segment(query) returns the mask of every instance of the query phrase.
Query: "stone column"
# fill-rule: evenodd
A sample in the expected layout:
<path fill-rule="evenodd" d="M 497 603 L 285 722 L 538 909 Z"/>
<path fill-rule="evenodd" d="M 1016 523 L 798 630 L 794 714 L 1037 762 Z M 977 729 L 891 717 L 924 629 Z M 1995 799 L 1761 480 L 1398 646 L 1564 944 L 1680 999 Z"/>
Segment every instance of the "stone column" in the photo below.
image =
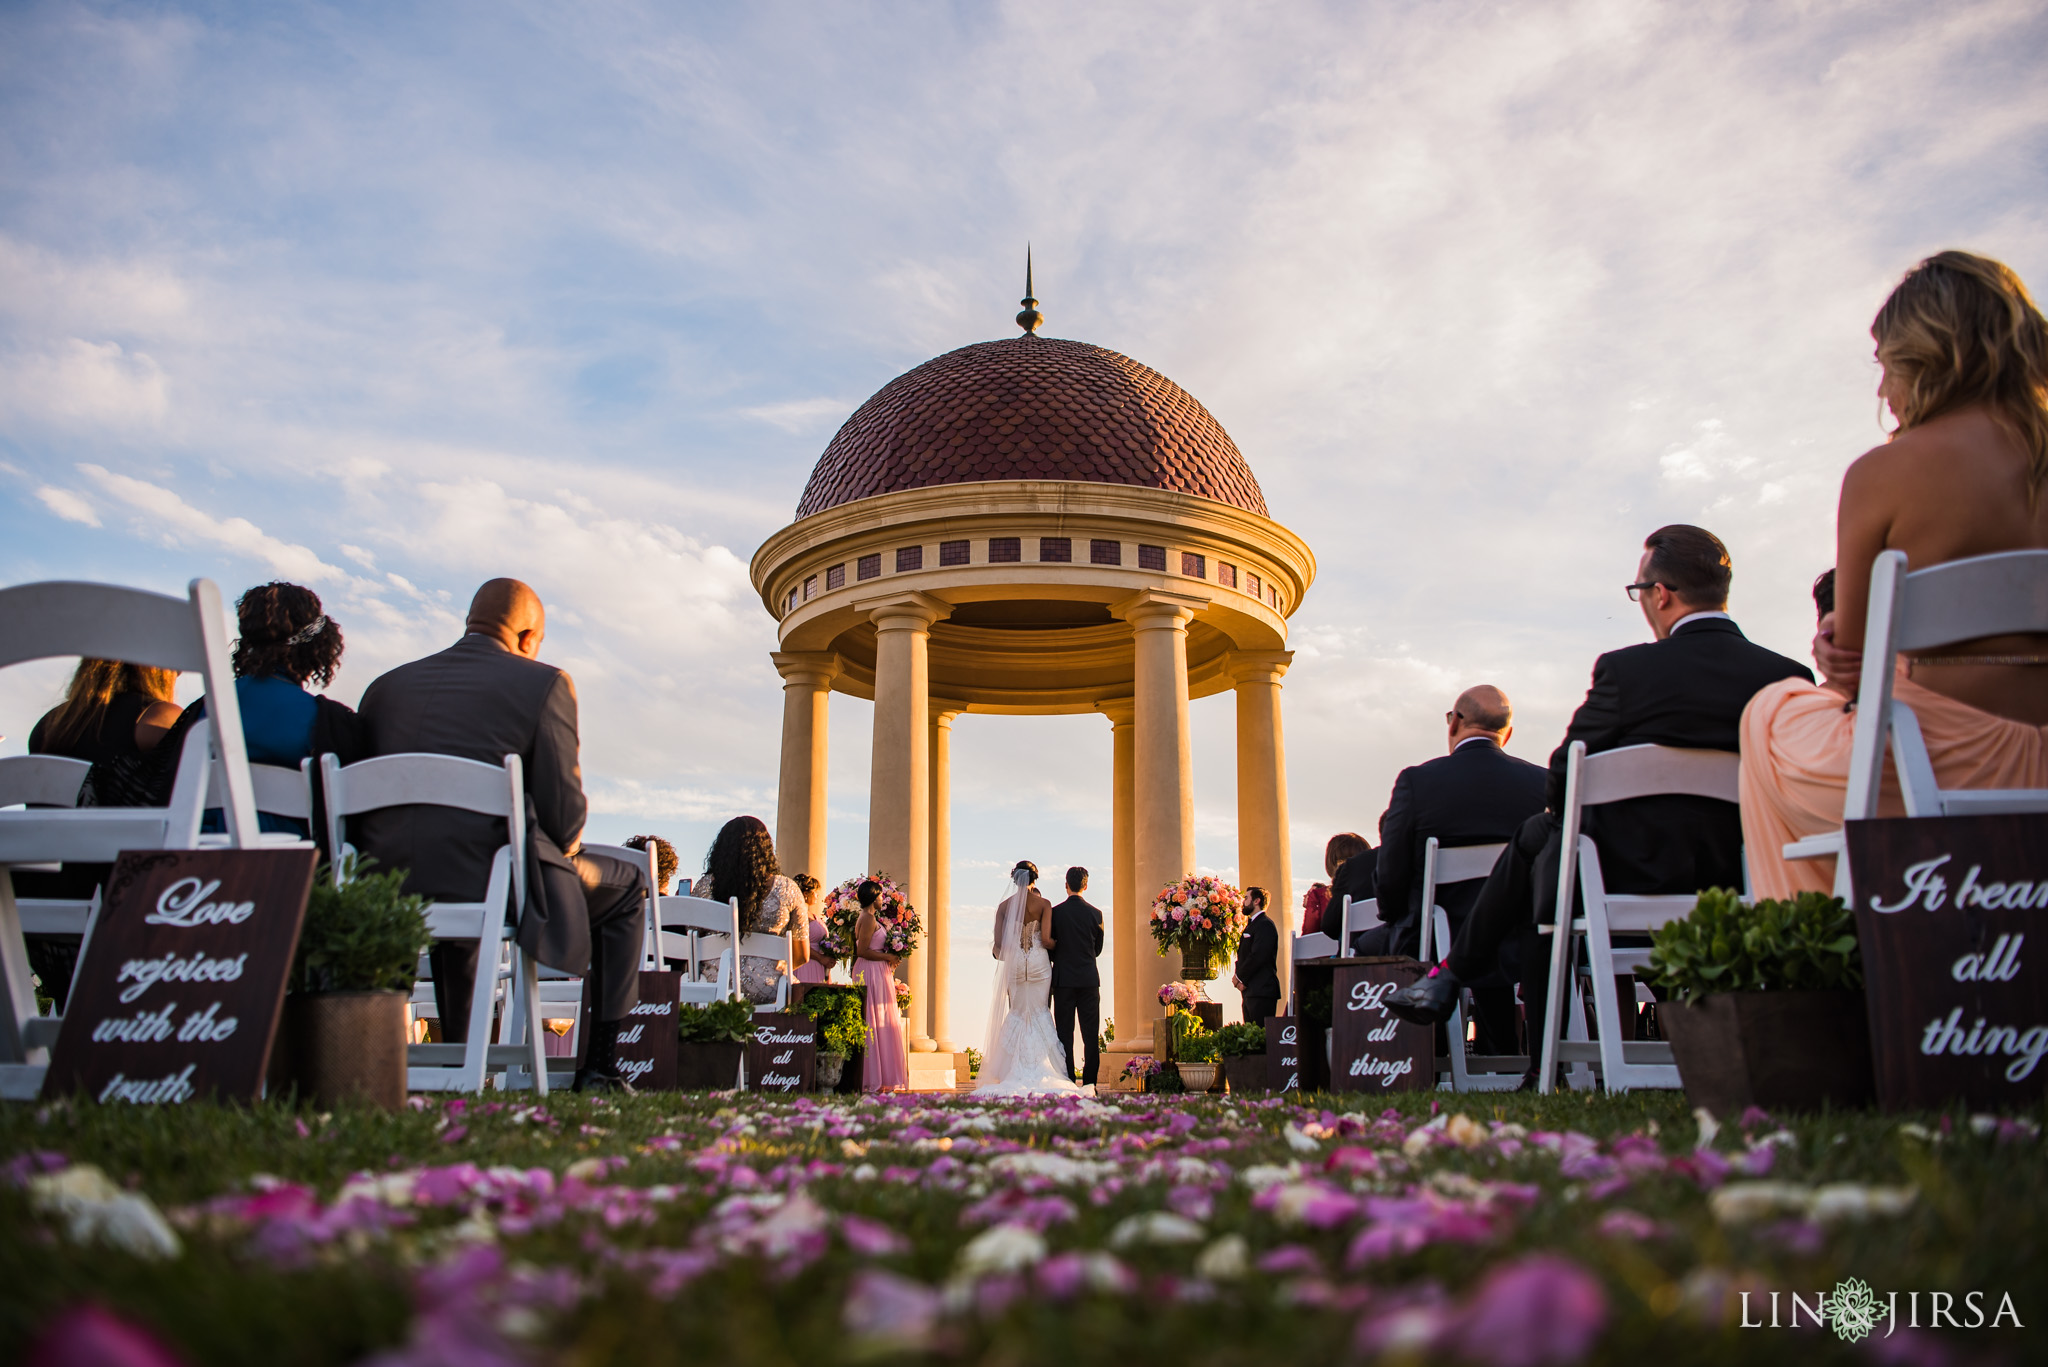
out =
<path fill-rule="evenodd" d="M 1279 683 L 1292 659 L 1292 652 L 1234 652 L 1226 663 L 1236 687 L 1238 828 L 1240 877 L 1244 884 L 1263 886 L 1271 897 L 1268 913 L 1280 932 L 1280 983 L 1283 1002 L 1290 990 L 1291 957 L 1287 952 L 1294 925 L 1294 902 L 1291 895 L 1289 817 Z"/>
<path fill-rule="evenodd" d="M 770 656 L 786 683 L 775 837 L 778 862 L 784 874 L 807 873 L 824 883 L 826 862 L 827 765 L 830 685 L 841 669 L 839 657 L 829 652 L 788 652 Z"/>
<path fill-rule="evenodd" d="M 1195 855 L 1188 681 L 1186 667 L 1186 629 L 1203 600 L 1159 590 L 1146 590 L 1112 609 L 1132 624 L 1135 638 L 1133 780 L 1134 915 L 1142 920 L 1159 889 L 1184 877 L 1193 867 Z M 1137 955 L 1133 984 L 1142 1016 L 1142 1035 L 1134 1033 L 1134 1042 L 1150 1051 L 1158 988 L 1180 974 L 1178 953 Z"/>
<path fill-rule="evenodd" d="M 1141 1021 L 1150 1015 L 1139 1007 L 1136 985 L 1140 959 L 1155 954 L 1136 896 L 1136 872 L 1134 860 L 1134 700 L 1120 697 L 1099 705 L 1112 724 L 1113 772 L 1112 835 L 1112 987 L 1108 1013 L 1117 1024 L 1118 1038 L 1111 1043 L 1111 1053 L 1136 1053 Z"/>
<path fill-rule="evenodd" d="M 877 638 L 871 782 L 869 870 L 888 874 L 903 886 L 908 901 L 929 917 L 930 840 L 928 650 L 930 624 L 950 611 L 947 604 L 917 592 L 855 605 L 875 623 Z M 918 1026 L 922 1013 L 913 1011 L 911 1048 L 930 1052 L 935 1042 Z M 928 963 L 929 943 L 909 963 Z"/>
<path fill-rule="evenodd" d="M 912 987 L 927 1006 L 916 1012 L 939 1052 L 953 1053 L 958 1047 L 950 1032 L 950 739 L 953 720 L 963 708 L 956 702 L 934 701 L 930 703 L 931 727 L 929 741 L 930 846 L 929 907 L 925 912 L 928 941 L 924 949 L 924 972 Z"/>

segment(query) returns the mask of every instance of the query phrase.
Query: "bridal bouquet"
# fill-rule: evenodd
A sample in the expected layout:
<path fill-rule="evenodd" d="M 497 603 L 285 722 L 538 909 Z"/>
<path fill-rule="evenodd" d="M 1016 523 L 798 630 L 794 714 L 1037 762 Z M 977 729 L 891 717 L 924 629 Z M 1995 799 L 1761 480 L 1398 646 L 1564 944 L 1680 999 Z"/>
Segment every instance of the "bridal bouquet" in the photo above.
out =
<path fill-rule="evenodd" d="M 1152 902 L 1149 925 L 1162 957 L 1170 949 L 1180 949 L 1189 978 L 1213 976 L 1204 970 L 1227 950 L 1234 949 L 1246 923 L 1242 890 L 1209 875 L 1192 875 L 1164 888 Z"/>
<path fill-rule="evenodd" d="M 821 903 L 819 913 L 827 932 L 821 943 L 821 950 L 837 959 L 851 961 L 855 956 L 857 923 L 861 909 L 858 896 L 861 885 L 871 879 L 864 875 L 849 879 L 827 893 Z M 878 913 L 892 909 L 901 917 L 907 905 L 903 889 L 892 879 L 878 873 L 871 878 L 882 890 L 874 906 Z M 912 926 L 921 930 L 911 913 Z M 901 951 L 885 948 L 886 952 L 897 953 Z"/>

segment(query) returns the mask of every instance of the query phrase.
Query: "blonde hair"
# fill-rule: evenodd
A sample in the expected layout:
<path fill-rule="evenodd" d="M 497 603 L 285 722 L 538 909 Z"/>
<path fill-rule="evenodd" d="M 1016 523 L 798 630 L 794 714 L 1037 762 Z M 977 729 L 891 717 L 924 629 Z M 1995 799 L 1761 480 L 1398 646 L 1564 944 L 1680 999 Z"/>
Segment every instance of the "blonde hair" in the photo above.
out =
<path fill-rule="evenodd" d="M 89 657 L 82 659 L 68 686 L 66 696 L 53 717 L 44 744 L 51 746 L 68 745 L 99 736 L 109 705 L 117 693 L 139 692 L 161 702 L 173 702 L 177 671 Z"/>
<path fill-rule="evenodd" d="M 1907 274 L 1882 307 L 1871 327 L 1879 360 L 1901 389 L 1900 432 L 1966 406 L 1984 405 L 2027 451 L 2029 504 L 2036 502 L 2048 473 L 2048 324 L 2017 274 L 2002 263 L 1960 251 L 1945 251 L 1923 260 Z"/>

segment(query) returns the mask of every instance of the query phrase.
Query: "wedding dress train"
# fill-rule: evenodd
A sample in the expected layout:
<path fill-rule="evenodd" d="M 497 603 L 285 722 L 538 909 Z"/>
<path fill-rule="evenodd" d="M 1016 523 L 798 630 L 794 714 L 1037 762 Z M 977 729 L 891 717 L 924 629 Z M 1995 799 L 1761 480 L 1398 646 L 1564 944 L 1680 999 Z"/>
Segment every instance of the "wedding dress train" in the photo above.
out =
<path fill-rule="evenodd" d="M 1071 1078 L 1050 1010 L 1051 964 L 1034 922 L 1019 935 L 1027 891 L 1022 882 L 997 911 L 995 944 L 1002 949 L 991 1014 L 988 1050 L 975 1096 L 1023 1096 L 1077 1093 L 1081 1088 Z"/>

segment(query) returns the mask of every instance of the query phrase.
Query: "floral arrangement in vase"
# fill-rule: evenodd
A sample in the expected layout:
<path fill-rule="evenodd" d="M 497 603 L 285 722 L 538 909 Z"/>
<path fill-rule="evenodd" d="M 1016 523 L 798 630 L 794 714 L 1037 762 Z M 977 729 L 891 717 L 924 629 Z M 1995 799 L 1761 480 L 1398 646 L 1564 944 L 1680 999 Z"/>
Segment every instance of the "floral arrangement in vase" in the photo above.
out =
<path fill-rule="evenodd" d="M 908 1015 L 913 999 L 911 987 L 907 982 L 899 979 L 895 981 L 894 988 L 896 1003 L 900 1013 Z"/>
<path fill-rule="evenodd" d="M 1183 960 L 1183 979 L 1204 980 L 1215 977 L 1217 959 L 1235 947 L 1246 923 L 1243 908 L 1242 890 L 1210 875 L 1192 875 L 1162 889 L 1152 902 L 1149 925 L 1162 957 L 1170 949 L 1179 949 Z"/>
<path fill-rule="evenodd" d="M 843 962 L 855 959 L 857 921 L 861 911 L 858 894 L 863 882 L 875 881 L 881 890 L 874 906 L 877 912 L 893 909 L 896 916 L 903 917 L 908 907 L 904 891 L 898 883 L 884 874 L 852 877 L 827 893 L 821 901 L 818 913 L 828 932 L 820 942 L 821 951 Z M 909 918 L 913 933 L 922 929 L 912 911 Z M 891 953 L 907 953 L 907 950 L 886 949 Z"/>
<path fill-rule="evenodd" d="M 1196 1003 L 1202 999 L 1193 987 L 1184 982 L 1171 982 L 1164 985 L 1159 989 L 1158 998 L 1163 1007 L 1192 1010 Z"/>
<path fill-rule="evenodd" d="M 1150 1055 L 1139 1055 L 1132 1058 L 1127 1062 L 1122 1072 L 1123 1077 L 1143 1082 L 1158 1074 L 1165 1066 L 1162 1061 Z"/>

